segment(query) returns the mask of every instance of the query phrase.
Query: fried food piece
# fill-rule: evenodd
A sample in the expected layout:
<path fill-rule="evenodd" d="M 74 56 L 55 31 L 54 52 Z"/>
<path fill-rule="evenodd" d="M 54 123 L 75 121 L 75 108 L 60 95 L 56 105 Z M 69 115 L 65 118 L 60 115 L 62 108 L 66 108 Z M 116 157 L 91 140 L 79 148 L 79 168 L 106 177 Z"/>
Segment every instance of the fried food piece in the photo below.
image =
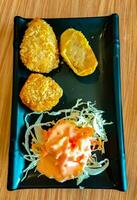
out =
<path fill-rule="evenodd" d="M 57 41 L 56 37 L 51 26 L 43 20 L 39 19 L 35 19 L 28 23 L 28 28 L 25 32 L 22 42 L 20 46 L 20 53 L 21 59 L 24 64 L 28 69 L 32 71 L 44 73 L 48 73 L 54 69 L 58 67 L 59 61 L 59 55 Z"/>
<path fill-rule="evenodd" d="M 63 95 L 63 91 L 61 87 L 51 78 L 49 77 L 45 77 L 44 75 L 38 74 L 31 74 L 28 78 L 23 87 L 21 90 L 20 95 L 19 95 L 23 103 L 24 104 L 32 110 L 35 111 L 39 112 L 46 111 L 50 111 L 54 106 L 58 104 L 59 100 L 62 96 Z"/>
<path fill-rule="evenodd" d="M 72 28 L 71 28 L 64 31 L 61 36 L 60 44 L 60 48 L 61 54 L 65 61 L 74 72 L 75 73 L 79 76 L 86 76 L 93 73 L 94 72 L 96 68 L 98 63 L 93 51 L 83 33 Z"/>

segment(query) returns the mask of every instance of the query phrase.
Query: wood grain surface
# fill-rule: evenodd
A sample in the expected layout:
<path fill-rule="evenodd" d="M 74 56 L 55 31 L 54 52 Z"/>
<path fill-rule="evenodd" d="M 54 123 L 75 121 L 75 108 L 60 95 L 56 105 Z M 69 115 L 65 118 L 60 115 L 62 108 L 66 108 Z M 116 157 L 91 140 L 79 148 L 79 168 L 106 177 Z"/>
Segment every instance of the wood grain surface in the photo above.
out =
<path fill-rule="evenodd" d="M 137 200 L 137 126 L 137 86 L 136 82 L 137 76 L 137 0 L 71 0 L 1 0 L 0 3 L 0 200 L 27 200 L 31 199 L 36 200 L 71 200 L 75 199 L 80 200 L 88 200 L 92 199 L 99 200 Z M 116 12 L 120 17 L 120 31 L 121 53 L 121 69 L 122 89 L 123 111 L 125 137 L 125 141 L 127 160 L 128 190 L 126 193 L 112 190 L 81 190 L 63 189 L 65 190 L 57 189 L 49 189 L 21 190 L 9 192 L 6 188 L 7 184 L 8 158 L 10 135 L 11 102 L 12 100 L 12 82 L 13 60 L 13 20 L 15 15 L 19 15 L 25 17 L 42 17 L 46 18 L 67 17 L 92 16 L 109 15 Z"/>

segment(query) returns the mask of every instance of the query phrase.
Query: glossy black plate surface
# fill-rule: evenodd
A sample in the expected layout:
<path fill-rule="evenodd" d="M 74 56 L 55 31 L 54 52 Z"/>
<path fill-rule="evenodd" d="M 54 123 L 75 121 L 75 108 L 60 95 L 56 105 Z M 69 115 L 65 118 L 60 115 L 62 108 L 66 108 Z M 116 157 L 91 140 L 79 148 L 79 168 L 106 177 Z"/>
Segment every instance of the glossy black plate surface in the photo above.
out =
<path fill-rule="evenodd" d="M 108 121 L 114 121 L 113 125 L 105 127 L 108 134 L 108 141 L 105 146 L 106 151 L 104 157 L 109 158 L 110 164 L 106 171 L 99 175 L 90 177 L 80 185 L 86 188 L 111 188 L 125 191 L 127 188 L 126 172 L 125 157 L 123 133 L 122 109 L 121 100 L 120 71 L 120 59 L 119 28 L 119 22 L 118 15 L 114 14 L 110 16 L 87 18 L 77 18 L 55 19 L 45 19 L 53 28 L 58 40 L 59 40 L 61 33 L 66 29 L 72 27 L 83 32 L 93 49 L 99 63 L 95 72 L 91 75 L 84 77 L 79 77 L 73 73 L 73 71 L 65 64 L 62 65 L 57 69 L 48 74 L 60 84 L 64 91 L 64 95 L 59 104 L 53 109 L 55 110 L 72 107 L 76 101 L 76 99 L 81 98 L 86 101 L 89 100 L 96 101 L 96 107 L 105 111 L 104 118 Z M 8 187 L 9 190 L 25 188 L 78 188 L 75 180 L 63 183 L 59 183 L 54 180 L 49 179 L 44 176 L 38 177 L 38 172 L 31 171 L 26 179 L 22 183 L 20 180 L 23 175 L 23 170 L 28 164 L 23 157 L 25 151 L 22 145 L 24 138 L 25 129 L 24 116 L 31 111 L 22 104 L 19 98 L 19 93 L 25 81 L 31 72 L 21 63 L 19 52 L 19 48 L 25 31 L 27 27 L 27 23 L 32 19 L 28 19 L 16 16 L 14 22 L 14 49 L 13 96 L 11 127 L 11 139 L 9 155 L 9 164 Z"/>

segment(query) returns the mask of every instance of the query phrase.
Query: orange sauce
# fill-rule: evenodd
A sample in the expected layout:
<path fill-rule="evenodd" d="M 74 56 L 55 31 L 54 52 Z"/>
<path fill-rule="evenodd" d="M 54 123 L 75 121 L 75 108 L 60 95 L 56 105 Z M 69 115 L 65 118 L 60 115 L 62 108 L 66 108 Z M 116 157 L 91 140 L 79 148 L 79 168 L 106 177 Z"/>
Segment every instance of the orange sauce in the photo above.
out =
<path fill-rule="evenodd" d="M 39 153 L 40 157 L 40 160 L 38 161 L 37 168 L 38 171 L 43 174 L 50 178 L 54 178 L 56 180 L 60 182 L 63 182 L 67 180 L 73 179 L 80 175 L 86 165 L 88 160 L 91 155 L 91 139 L 93 135 L 94 131 L 93 128 L 88 127 L 82 128 L 77 127 L 75 123 L 71 121 L 67 120 L 61 120 L 55 125 L 51 128 L 47 130 L 48 131 L 44 130 L 43 131 L 44 140 L 42 144 L 32 144 L 32 149 L 34 153 Z"/>

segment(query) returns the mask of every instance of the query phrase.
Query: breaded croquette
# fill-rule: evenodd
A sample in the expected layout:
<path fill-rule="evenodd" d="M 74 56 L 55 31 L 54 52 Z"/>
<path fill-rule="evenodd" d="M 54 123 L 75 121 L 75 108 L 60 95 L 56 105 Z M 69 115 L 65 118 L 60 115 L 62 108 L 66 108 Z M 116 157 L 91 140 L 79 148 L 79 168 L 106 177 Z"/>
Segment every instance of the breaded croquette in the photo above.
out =
<path fill-rule="evenodd" d="M 28 23 L 28 27 L 23 38 L 22 42 L 20 46 L 20 53 L 21 59 L 25 66 L 30 70 L 36 72 L 44 73 L 48 73 L 54 69 L 58 67 L 59 61 L 59 54 L 58 49 L 57 40 L 52 28 L 46 21 L 39 19 L 35 19 Z"/>
<path fill-rule="evenodd" d="M 59 100 L 62 96 L 63 95 L 63 91 L 62 89 L 53 79 L 49 77 L 45 77 L 45 76 L 40 74 L 32 73 L 28 78 L 21 90 L 20 93 L 20 97 L 23 103 L 24 104 L 32 110 L 38 112 L 46 111 L 50 111 L 57 103 L 58 105 Z"/>

